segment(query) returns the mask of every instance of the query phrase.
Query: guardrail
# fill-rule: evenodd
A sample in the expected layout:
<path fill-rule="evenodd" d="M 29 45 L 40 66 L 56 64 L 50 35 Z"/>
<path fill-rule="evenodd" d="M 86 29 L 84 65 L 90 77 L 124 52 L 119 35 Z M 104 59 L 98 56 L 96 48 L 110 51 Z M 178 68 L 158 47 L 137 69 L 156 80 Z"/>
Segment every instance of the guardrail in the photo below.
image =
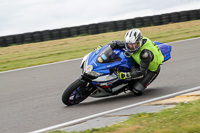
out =
<path fill-rule="evenodd" d="M 67 38 L 68 37 L 72 37 L 80 35 L 96 34 L 103 33 L 111 31 L 119 31 L 134 28 L 138 28 L 156 25 L 161 25 L 170 23 L 174 23 L 187 21 L 200 19 L 200 9 L 196 9 L 198 10 L 193 10 L 177 12 L 163 14 L 159 15 L 151 16 L 139 17 L 131 19 L 121 20 L 117 21 L 113 21 L 98 23 L 91 24 L 72 27 L 68 27 L 59 29 L 48 30 L 31 32 L 30 33 L 18 34 L 14 35 L 2 36 L 0 38 L 0 47 L 4 47 L 9 46 L 15 44 L 22 44 L 26 43 L 39 42 L 51 40 Z"/>

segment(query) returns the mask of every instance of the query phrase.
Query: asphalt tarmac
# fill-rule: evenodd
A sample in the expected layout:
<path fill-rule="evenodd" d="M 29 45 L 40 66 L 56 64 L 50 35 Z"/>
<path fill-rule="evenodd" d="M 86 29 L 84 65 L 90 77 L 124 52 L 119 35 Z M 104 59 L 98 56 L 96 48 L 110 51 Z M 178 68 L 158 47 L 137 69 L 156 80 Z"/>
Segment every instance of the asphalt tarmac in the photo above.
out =
<path fill-rule="evenodd" d="M 102 98 L 88 98 L 80 104 L 74 106 L 68 107 L 63 104 L 61 100 L 62 93 L 69 84 L 79 77 L 81 71 L 79 67 L 81 60 L 80 59 L 36 67 L 13 71 L 0 73 L 0 132 L 7 133 L 24 133 L 33 131 L 77 119 L 113 109 L 147 100 L 165 95 L 195 87 L 200 85 L 200 44 L 200 38 L 170 43 L 168 44 L 172 45 L 172 58 L 161 66 L 161 71 L 156 80 L 152 83 L 141 97 L 138 97 L 131 93 L 122 94 L 117 96 Z"/>
<path fill-rule="evenodd" d="M 177 103 L 181 103 L 182 102 L 186 103 L 192 101 L 194 101 L 200 99 L 200 87 L 197 87 L 198 91 L 193 91 L 189 93 L 185 93 L 181 95 L 182 94 L 173 97 L 167 98 L 163 100 L 159 100 L 154 102 L 150 102 L 146 104 L 144 104 L 130 108 L 124 109 L 114 112 L 102 115 L 103 116 L 96 117 L 92 119 L 85 120 L 78 123 L 73 124 L 66 126 L 61 127 L 53 130 L 51 131 L 64 131 L 68 132 L 79 131 L 83 131 L 89 129 L 95 128 L 99 128 L 114 125 L 112 124 L 117 124 L 126 120 L 133 114 L 142 113 L 155 113 L 162 110 L 175 107 Z"/>

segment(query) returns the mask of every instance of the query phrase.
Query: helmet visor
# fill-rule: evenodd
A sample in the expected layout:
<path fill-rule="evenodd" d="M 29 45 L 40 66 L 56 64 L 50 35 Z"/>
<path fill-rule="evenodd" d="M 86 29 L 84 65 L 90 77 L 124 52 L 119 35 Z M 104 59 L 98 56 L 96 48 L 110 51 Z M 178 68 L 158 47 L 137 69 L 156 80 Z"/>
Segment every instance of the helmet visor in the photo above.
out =
<path fill-rule="evenodd" d="M 140 47 L 140 43 L 138 42 L 134 43 L 127 43 L 127 46 L 129 50 L 135 50 L 139 48 Z"/>

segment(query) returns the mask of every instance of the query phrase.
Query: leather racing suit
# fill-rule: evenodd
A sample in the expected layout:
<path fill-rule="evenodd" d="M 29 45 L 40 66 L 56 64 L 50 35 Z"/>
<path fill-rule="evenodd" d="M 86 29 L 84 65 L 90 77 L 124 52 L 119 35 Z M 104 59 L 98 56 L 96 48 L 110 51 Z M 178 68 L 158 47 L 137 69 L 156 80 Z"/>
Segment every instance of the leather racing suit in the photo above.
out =
<path fill-rule="evenodd" d="M 161 65 L 164 58 L 163 56 L 155 44 L 149 39 L 145 37 L 143 37 L 142 44 L 140 50 L 136 53 L 132 55 L 132 56 L 137 63 L 138 65 L 137 67 L 133 66 L 130 73 L 131 77 L 134 81 L 131 88 L 135 93 L 142 93 L 145 89 L 158 75 L 160 71 L 160 65 Z M 122 41 L 114 40 L 116 41 L 112 41 L 107 45 L 110 45 L 112 49 L 118 48 L 120 49 L 124 49 L 125 47 L 125 43 L 126 42 Z M 152 45 L 151 46 L 151 47 L 148 46 Z M 137 54 L 139 55 L 136 55 Z M 136 57 L 137 56 L 139 57 Z"/>

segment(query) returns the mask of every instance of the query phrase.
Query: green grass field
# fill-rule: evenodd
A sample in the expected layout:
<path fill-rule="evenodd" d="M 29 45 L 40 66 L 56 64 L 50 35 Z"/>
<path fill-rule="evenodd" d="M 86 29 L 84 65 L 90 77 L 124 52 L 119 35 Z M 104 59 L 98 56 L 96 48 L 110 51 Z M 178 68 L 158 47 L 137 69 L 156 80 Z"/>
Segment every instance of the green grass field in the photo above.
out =
<path fill-rule="evenodd" d="M 96 129 L 92 129 L 84 131 L 78 132 L 72 132 L 75 133 L 200 133 L 200 100 L 197 100 L 199 101 L 178 104 L 175 108 L 166 109 L 156 113 L 145 113 L 135 114 L 131 116 L 128 120 L 111 126 L 109 127 L 100 128 Z M 67 132 L 55 131 L 53 132 L 49 132 L 52 133 L 65 133 Z"/>
<path fill-rule="evenodd" d="M 7 47 L 0 47 L 0 71 L 4 71 L 14 69 L 44 64 L 61 61 L 71 59 L 82 57 L 86 54 L 91 51 L 99 45 L 104 45 L 108 44 L 111 40 L 123 40 L 125 34 L 127 30 L 123 30 L 125 31 L 114 32 L 102 33 L 102 34 L 82 36 L 57 40 L 43 42 L 26 44 L 20 45 L 15 45 Z M 200 20 L 194 20 L 196 21 L 191 21 L 171 24 L 156 26 L 140 28 L 144 36 L 146 36 L 153 41 L 170 42 L 180 40 L 197 37 L 200 37 Z"/>

